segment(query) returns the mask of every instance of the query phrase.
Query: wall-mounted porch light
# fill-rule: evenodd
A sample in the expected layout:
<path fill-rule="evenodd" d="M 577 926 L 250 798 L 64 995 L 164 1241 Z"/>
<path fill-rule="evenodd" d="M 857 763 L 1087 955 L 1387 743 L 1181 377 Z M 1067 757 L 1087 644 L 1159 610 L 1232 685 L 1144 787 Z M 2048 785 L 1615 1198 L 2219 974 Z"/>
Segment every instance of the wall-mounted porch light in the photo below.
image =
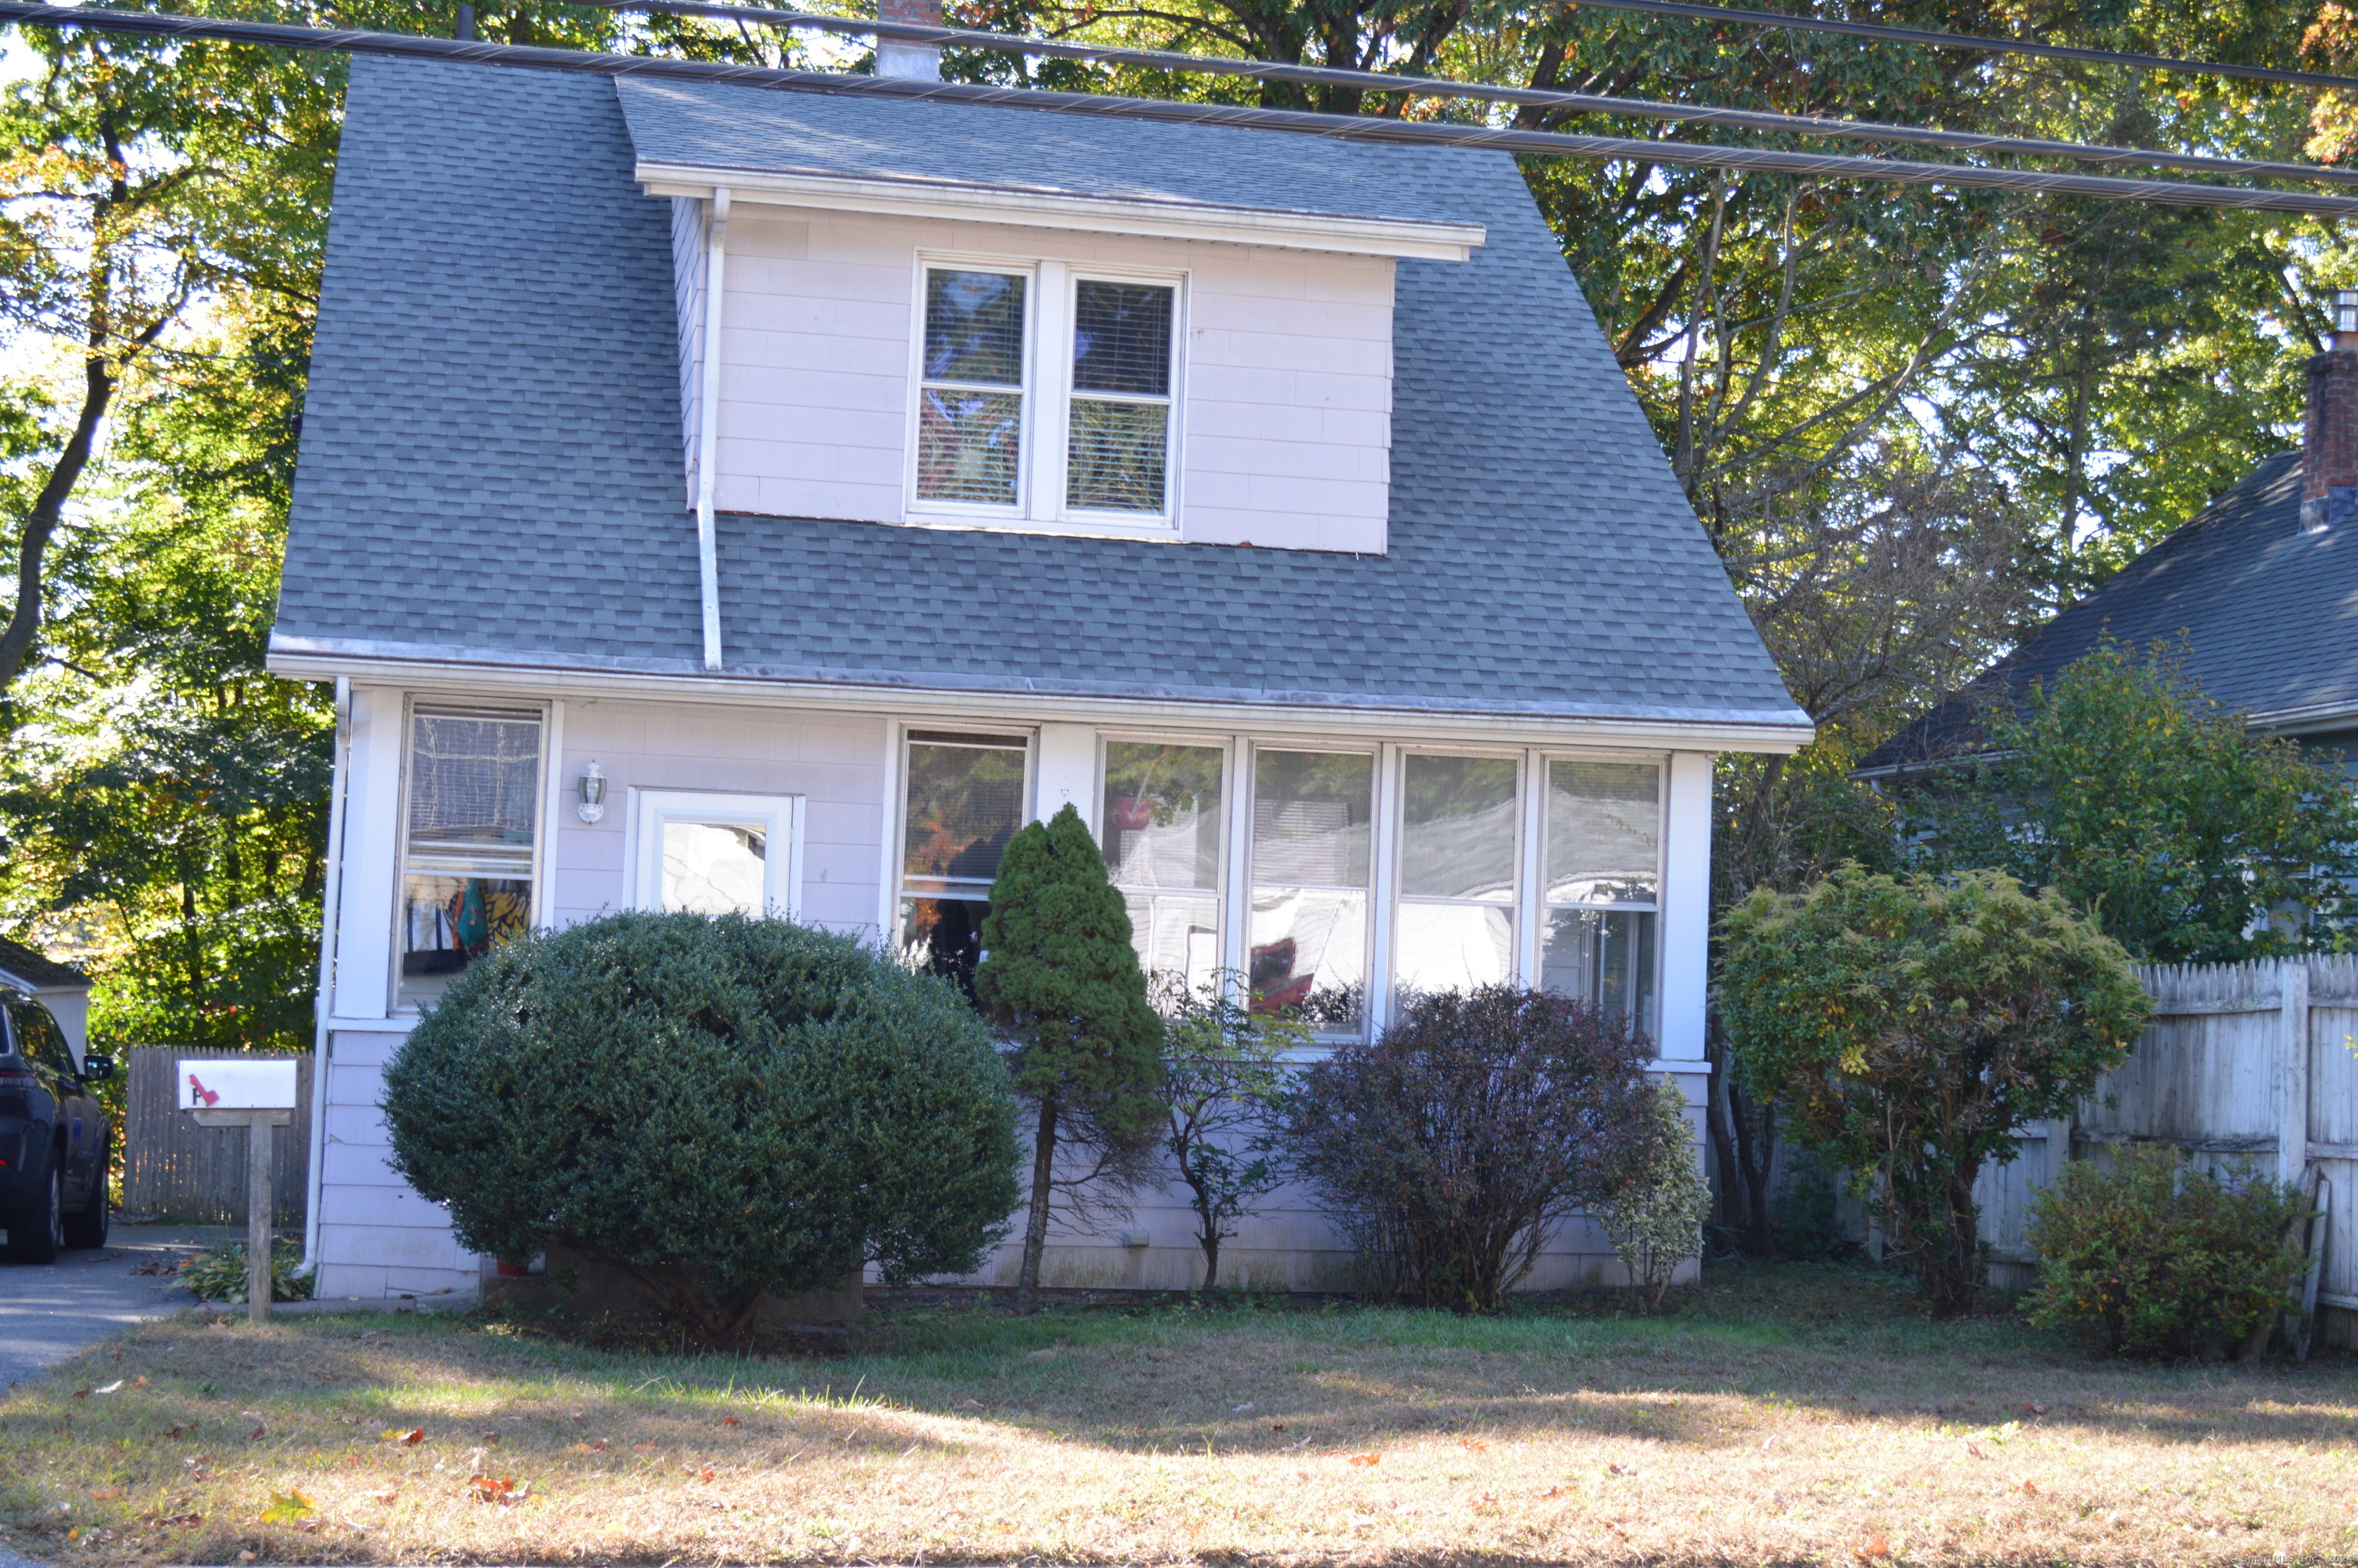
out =
<path fill-rule="evenodd" d="M 578 809 L 580 819 L 587 823 L 596 823 L 603 816 L 607 778 L 594 760 L 586 767 L 579 782 L 580 803 Z"/>

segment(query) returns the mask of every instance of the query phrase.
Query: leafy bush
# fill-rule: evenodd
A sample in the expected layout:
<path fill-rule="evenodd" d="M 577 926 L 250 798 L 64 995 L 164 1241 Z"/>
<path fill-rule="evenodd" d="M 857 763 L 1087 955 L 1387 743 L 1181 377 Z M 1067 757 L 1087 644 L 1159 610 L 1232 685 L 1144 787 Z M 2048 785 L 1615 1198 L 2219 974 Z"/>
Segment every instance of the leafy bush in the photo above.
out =
<path fill-rule="evenodd" d="M 2044 1326 L 2092 1331 L 2108 1353 L 2144 1357 L 2215 1357 L 2244 1342 L 2293 1300 L 2308 1269 L 2306 1252 L 2287 1244 L 2294 1227 L 2312 1212 L 2300 1193 L 2275 1182 L 2244 1175 L 2231 1181 L 2185 1165 L 2176 1150 L 2130 1145 L 2117 1150 L 2110 1169 L 2077 1161 L 2031 1199 L 2029 1239 L 2040 1256 L 2039 1281 L 2027 1301 L 2032 1321 Z"/>
<path fill-rule="evenodd" d="M 1494 984 L 1466 994 L 1446 990 L 1413 997 L 1376 1041 L 1341 1045 L 1329 1059 L 1308 1068 L 1288 1102 L 1286 1122 L 1296 1165 L 1358 1243 L 1379 1292 L 1457 1311 L 1488 1311 L 1531 1271 L 1551 1227 L 1628 1180 L 1652 1125 L 1644 1113 L 1650 1044 L 1618 1014 L 1559 995 Z"/>
<path fill-rule="evenodd" d="M 248 1247 L 241 1242 L 205 1249 L 182 1261 L 179 1272 L 181 1280 L 200 1301 L 242 1304 L 248 1303 Z M 274 1238 L 271 1260 L 272 1281 L 271 1298 L 275 1303 L 310 1300 L 313 1281 L 308 1274 L 299 1273 L 303 1249 L 294 1240 Z"/>
<path fill-rule="evenodd" d="M 460 1240 L 477 1251 L 519 1259 L 557 1245 L 622 1267 L 707 1344 L 743 1340 L 764 1292 L 785 1294 L 832 1285 L 873 1262 L 889 1280 L 973 1270 L 1001 1234 L 1015 1200 L 1012 1101 L 988 1032 L 953 984 L 906 969 L 855 940 L 772 919 L 628 912 L 512 943 L 468 968 L 415 1029 L 385 1073 L 384 1100 L 395 1165 L 426 1196 L 448 1206 Z"/>
<path fill-rule="evenodd" d="M 1271 1132 L 1291 1049 L 1312 1043 L 1311 1029 L 1295 1010 L 1255 1013 L 1242 999 L 1249 995 L 1245 976 L 1230 969 L 1192 989 L 1175 979 L 1163 984 L 1156 1000 L 1166 1022 L 1162 1101 L 1166 1119 L 1163 1151 L 1189 1193 L 1206 1267 L 1202 1289 L 1217 1287 L 1221 1243 L 1236 1234 L 1236 1224 L 1285 1180 Z"/>
<path fill-rule="evenodd" d="M 1647 1125 L 1617 1186 L 1591 1213 L 1613 1243 L 1644 1311 L 1659 1309 L 1679 1264 L 1702 1253 L 1702 1227 L 1711 1209 L 1711 1193 L 1700 1172 L 1684 1093 L 1672 1078 L 1659 1079 L 1639 1112 Z"/>
<path fill-rule="evenodd" d="M 1794 1140 L 1848 1171 L 1880 1215 L 1893 1248 L 1920 1271 L 1937 1317 L 1970 1312 L 1981 1273 L 1974 1186 L 1984 1163 L 2015 1158 L 2014 1130 L 2028 1121 L 2066 1115 L 2103 1072 L 2118 1064 L 2151 1011 L 2125 952 L 2050 889 L 2032 897 L 2002 872 L 1963 872 L 1950 882 L 1923 876 L 1895 878 L 1844 866 L 1797 895 L 1758 890 L 1724 917 L 1717 957 L 1721 1014 L 1750 1082 L 1773 1100 Z"/>

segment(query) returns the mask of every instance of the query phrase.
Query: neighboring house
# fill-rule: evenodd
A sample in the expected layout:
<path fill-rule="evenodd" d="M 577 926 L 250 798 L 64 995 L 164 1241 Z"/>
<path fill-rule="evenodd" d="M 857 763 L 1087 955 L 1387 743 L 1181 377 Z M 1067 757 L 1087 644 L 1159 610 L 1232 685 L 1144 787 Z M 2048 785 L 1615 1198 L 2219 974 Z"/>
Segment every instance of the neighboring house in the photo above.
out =
<path fill-rule="evenodd" d="M 2253 730 L 2295 738 L 2309 753 L 2358 773 L 2358 290 L 2336 298 L 2342 326 L 2331 349 L 2309 360 L 2304 449 L 2268 457 L 2187 523 L 2059 614 L 1978 677 L 1863 759 L 1856 776 L 1893 783 L 1983 751 L 1977 718 L 1996 701 L 2022 701 L 2032 681 L 2048 681 L 2106 638 L 2138 654 L 2158 641 L 2170 643 L 2208 697 L 2245 713 Z"/>
<path fill-rule="evenodd" d="M 341 690 L 311 1248 L 329 1297 L 469 1287 L 480 1264 L 386 1165 L 379 1072 L 424 1004 L 501 940 L 626 907 L 768 909 L 895 945 L 945 973 L 965 974 L 1000 849 L 1021 823 L 1072 802 L 1102 837 L 1151 967 L 1192 977 L 1248 970 L 1258 1006 L 1303 1008 L 1334 1039 L 1379 1027 L 1399 988 L 1520 979 L 1636 1011 L 1700 1103 L 1713 752 L 1792 750 L 1811 735 L 1734 596 L 1510 157 L 977 106 L 355 59 L 271 668 Z M 1195 1254 L 1175 1203 L 1149 1203 L 1130 1236 L 1057 1236 L 1047 1281 L 1185 1284 Z M 1259 1220 L 1226 1251 L 1246 1283 L 1320 1283 L 1347 1259 L 1325 1223 L 1300 1206 Z M 1559 1237 L 1536 1284 L 1601 1276 L 1610 1255 L 1584 1224 Z"/>
<path fill-rule="evenodd" d="M 0 988 L 13 989 L 31 998 L 55 1019 L 67 1039 L 76 1064 L 81 1063 L 87 1054 L 87 1017 L 92 981 L 81 968 L 49 959 L 35 950 L 0 937 Z"/>

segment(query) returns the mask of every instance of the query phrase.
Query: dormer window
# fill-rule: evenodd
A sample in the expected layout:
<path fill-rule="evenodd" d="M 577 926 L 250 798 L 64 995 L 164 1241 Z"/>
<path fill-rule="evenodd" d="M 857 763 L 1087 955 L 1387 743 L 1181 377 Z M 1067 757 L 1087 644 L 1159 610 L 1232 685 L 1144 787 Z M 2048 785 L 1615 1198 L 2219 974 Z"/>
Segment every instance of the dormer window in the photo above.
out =
<path fill-rule="evenodd" d="M 1174 534 L 1180 278 L 1105 273 L 1049 260 L 1019 265 L 928 257 L 923 261 L 922 326 L 908 513 L 912 521 L 1152 535 Z"/>

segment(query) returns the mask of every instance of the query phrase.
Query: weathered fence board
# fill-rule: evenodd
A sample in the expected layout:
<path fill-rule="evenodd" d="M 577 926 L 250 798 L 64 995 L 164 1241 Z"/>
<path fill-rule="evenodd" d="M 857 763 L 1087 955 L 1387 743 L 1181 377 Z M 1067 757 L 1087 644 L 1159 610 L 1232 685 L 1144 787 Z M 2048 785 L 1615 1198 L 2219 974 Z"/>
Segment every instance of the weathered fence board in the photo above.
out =
<path fill-rule="evenodd" d="M 247 1131 L 242 1128 L 203 1128 L 177 1108 L 176 1060 L 206 1053 L 167 1047 L 135 1047 L 128 1054 L 124 1149 L 124 1209 L 182 1224 L 244 1224 L 246 1219 Z M 304 1224 L 313 1069 L 312 1054 L 297 1052 L 297 1104 L 292 1126 L 279 1130 L 273 1141 L 274 1226 L 290 1229 Z"/>

